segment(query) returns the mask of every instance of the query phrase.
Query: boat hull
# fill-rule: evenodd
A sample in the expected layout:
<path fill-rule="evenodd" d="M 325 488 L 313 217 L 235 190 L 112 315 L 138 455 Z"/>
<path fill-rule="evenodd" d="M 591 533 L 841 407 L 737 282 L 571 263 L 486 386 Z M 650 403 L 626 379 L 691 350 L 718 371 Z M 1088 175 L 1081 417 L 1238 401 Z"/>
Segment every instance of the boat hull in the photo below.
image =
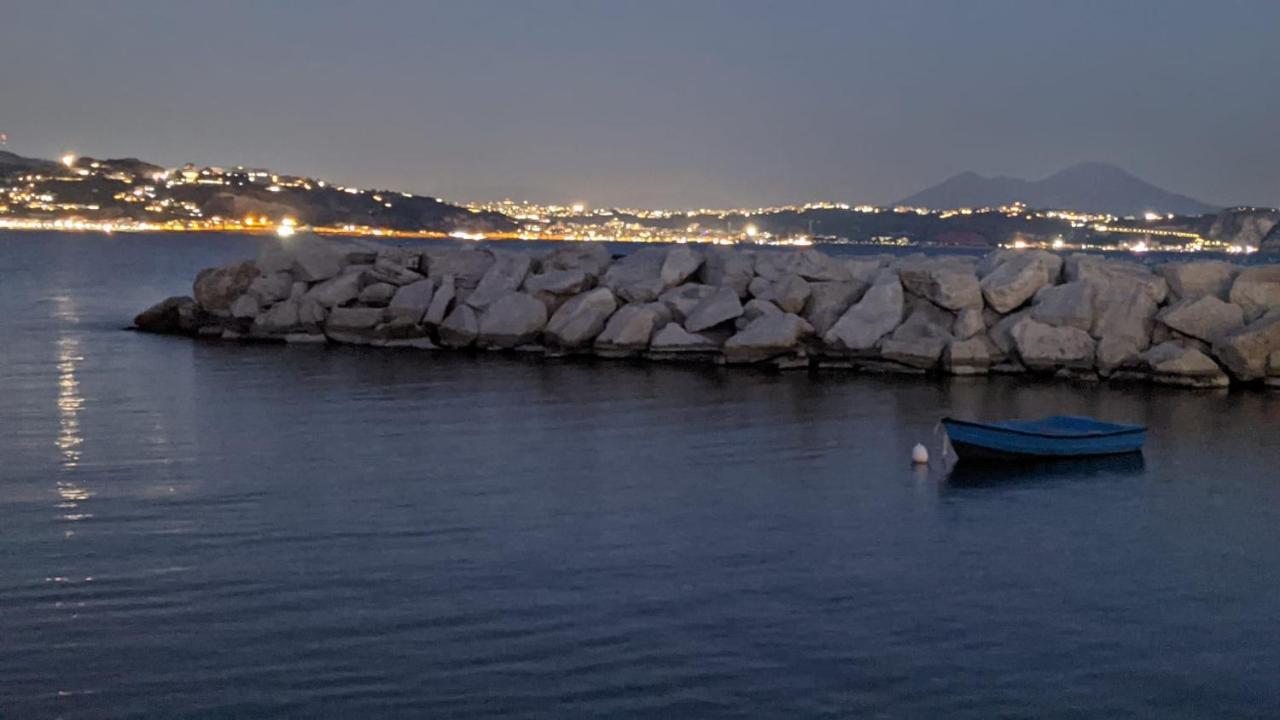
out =
<path fill-rule="evenodd" d="M 1146 429 L 1140 426 L 1106 424 L 1084 418 L 1055 417 L 1044 420 L 1002 423 L 977 423 L 947 419 L 943 423 L 955 452 L 961 460 L 998 461 L 1055 458 L 1073 458 L 1116 455 L 1140 452 L 1145 440 Z"/>

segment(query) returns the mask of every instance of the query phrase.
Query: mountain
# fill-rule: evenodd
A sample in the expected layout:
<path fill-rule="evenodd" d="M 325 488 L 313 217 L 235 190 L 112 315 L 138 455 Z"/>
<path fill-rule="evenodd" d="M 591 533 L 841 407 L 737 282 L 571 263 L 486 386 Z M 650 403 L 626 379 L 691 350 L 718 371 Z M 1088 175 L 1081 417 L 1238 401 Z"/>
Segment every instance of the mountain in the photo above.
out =
<path fill-rule="evenodd" d="M 11 152 L 0 150 L 0 176 L 15 172 L 43 171 L 57 170 L 58 163 L 46 160 L 24 157 Z"/>
<path fill-rule="evenodd" d="M 1090 162 L 1074 165 L 1040 180 L 1030 181 L 1009 177 L 985 177 L 972 172 L 964 172 L 902 200 L 897 204 L 931 208 L 992 207 L 1020 201 L 1033 208 L 1074 210 L 1122 215 L 1140 215 L 1146 212 L 1174 213 L 1180 215 L 1198 215 L 1216 212 L 1218 208 L 1207 203 L 1159 188 L 1117 167 L 1103 163 Z"/>

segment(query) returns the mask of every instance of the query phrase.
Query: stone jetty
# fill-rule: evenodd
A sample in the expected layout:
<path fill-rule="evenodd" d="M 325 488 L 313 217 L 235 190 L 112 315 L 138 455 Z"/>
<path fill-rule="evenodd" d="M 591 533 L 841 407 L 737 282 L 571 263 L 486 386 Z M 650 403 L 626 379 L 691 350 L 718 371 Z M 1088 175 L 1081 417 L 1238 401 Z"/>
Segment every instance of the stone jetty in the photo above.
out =
<path fill-rule="evenodd" d="M 880 372 L 957 374 L 1022 373 L 1080 380 L 1142 381 L 1194 388 L 1280 384 L 1280 265 L 1241 266 L 1213 259 L 1157 264 L 1086 254 L 1061 255 L 1039 250 L 997 250 L 982 258 L 954 256 L 830 256 L 816 249 L 760 250 L 718 247 L 648 246 L 615 258 L 602 245 L 576 242 L 528 252 L 477 246 L 400 247 L 301 234 L 269 244 L 255 260 L 200 271 L 191 297 L 171 297 L 136 316 L 137 330 L 223 340 L 521 352 L 789 368 L 825 368 Z"/>

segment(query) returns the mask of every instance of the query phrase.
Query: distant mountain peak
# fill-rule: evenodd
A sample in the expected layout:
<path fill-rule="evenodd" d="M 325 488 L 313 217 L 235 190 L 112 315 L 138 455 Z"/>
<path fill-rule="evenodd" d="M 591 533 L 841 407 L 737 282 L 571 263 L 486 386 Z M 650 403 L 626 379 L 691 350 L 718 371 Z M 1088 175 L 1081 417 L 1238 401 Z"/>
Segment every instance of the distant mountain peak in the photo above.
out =
<path fill-rule="evenodd" d="M 1122 168 L 1101 161 L 1084 161 L 1064 168 L 1040 180 L 1030 181 L 1006 176 L 986 177 L 972 171 L 965 171 L 902 200 L 898 204 L 938 208 L 997 206 L 1019 201 L 1038 208 L 1064 209 L 1124 215 L 1140 215 L 1146 212 L 1170 212 L 1181 215 L 1196 215 L 1216 212 L 1219 208 L 1187 196 L 1170 192 L 1151 184 Z"/>

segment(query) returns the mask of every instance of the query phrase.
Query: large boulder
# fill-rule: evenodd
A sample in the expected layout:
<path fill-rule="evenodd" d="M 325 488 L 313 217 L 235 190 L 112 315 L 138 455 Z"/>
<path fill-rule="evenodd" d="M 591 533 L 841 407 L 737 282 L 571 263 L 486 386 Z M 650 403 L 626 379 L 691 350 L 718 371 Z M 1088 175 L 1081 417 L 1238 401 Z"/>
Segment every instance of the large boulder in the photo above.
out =
<path fill-rule="evenodd" d="M 370 282 L 386 283 L 395 286 L 402 286 L 418 282 L 424 279 L 423 275 L 387 257 L 381 257 L 365 272 Z M 414 259 L 419 259 L 415 254 Z"/>
<path fill-rule="evenodd" d="M 1150 294 L 1140 286 L 1127 283 L 1115 283 L 1104 286 L 1096 292 L 1094 303 L 1094 319 L 1089 331 L 1097 339 L 1109 338 L 1126 339 L 1134 342 L 1140 350 L 1147 348 L 1150 344 L 1154 319 L 1158 306 Z"/>
<path fill-rule="evenodd" d="M 326 330 L 360 330 L 371 331 L 386 318 L 386 311 L 382 308 L 372 308 L 340 307 L 330 310 L 325 322 Z"/>
<path fill-rule="evenodd" d="M 1138 360 L 1143 349 L 1135 338 L 1121 336 L 1102 337 L 1097 343 L 1095 359 L 1096 366 L 1100 374 L 1107 376 L 1122 368 L 1133 366 Z"/>
<path fill-rule="evenodd" d="M 1197 349 L 1187 347 L 1175 342 L 1167 342 L 1153 347 L 1142 355 L 1142 361 L 1149 369 L 1152 380 L 1158 383 L 1194 387 L 1225 387 L 1229 385 L 1229 378 L 1219 365 Z"/>
<path fill-rule="evenodd" d="M 810 282 L 846 282 L 852 279 L 844 263 L 816 249 L 808 248 L 795 253 L 795 259 L 791 272 Z"/>
<path fill-rule="evenodd" d="M 262 311 L 262 304 L 255 296 L 248 294 L 243 294 L 230 305 L 229 313 L 232 318 L 241 320 L 254 318 Z"/>
<path fill-rule="evenodd" d="M 881 338 L 893 331 L 902 321 L 905 304 L 902 286 L 897 278 L 871 285 L 857 303 L 850 307 L 823 337 L 824 343 L 833 351 L 848 354 L 866 354 L 873 350 Z"/>
<path fill-rule="evenodd" d="M 1218 260 L 1199 260 L 1190 262 L 1168 263 L 1158 266 L 1157 271 L 1167 282 L 1171 293 L 1175 298 L 1184 299 L 1213 296 L 1223 300 L 1228 299 L 1233 281 L 1239 271 L 1239 267 L 1231 263 Z"/>
<path fill-rule="evenodd" d="M 870 285 L 885 266 L 887 262 L 887 256 L 877 256 L 875 257 L 860 257 L 844 258 L 841 262 L 850 280 Z"/>
<path fill-rule="evenodd" d="M 1018 354 L 1024 364 L 1029 368 L 1043 370 L 1058 368 L 1091 369 L 1093 365 L 1096 345 L 1092 336 L 1084 330 L 1073 326 L 1054 326 L 1029 318 L 1017 323 L 1011 330 Z"/>
<path fill-rule="evenodd" d="M 432 301 L 434 292 L 434 282 L 428 279 L 424 279 L 398 288 L 389 302 L 390 314 L 394 317 L 410 318 L 415 322 L 420 322 L 423 318 Z"/>
<path fill-rule="evenodd" d="M 676 245 L 668 250 L 661 266 L 659 273 L 664 285 L 669 288 L 683 283 L 697 272 L 703 262 L 703 257 L 699 252 L 687 245 Z"/>
<path fill-rule="evenodd" d="M 576 348 L 588 346 L 604 329 L 608 320 L 617 308 L 616 296 L 607 288 L 601 287 L 575 296 L 567 301 L 555 312 L 547 326 L 545 335 L 547 344 L 563 348 Z"/>
<path fill-rule="evenodd" d="M 908 291 L 925 298 L 937 305 L 948 310 L 961 310 L 967 308 L 983 308 L 983 294 L 978 278 L 972 268 L 957 263 L 950 259 L 942 259 L 938 261 L 917 262 L 903 265 L 899 269 L 899 276 L 903 285 Z"/>
<path fill-rule="evenodd" d="M 920 369 L 930 369 L 936 366 L 944 349 L 952 339 L 950 331 L 955 319 L 952 314 L 928 302 L 919 302 L 906 320 L 881 342 L 881 356 L 886 359 Z"/>
<path fill-rule="evenodd" d="M 463 348 L 473 345 L 479 333 L 479 319 L 474 309 L 464 304 L 457 304 L 438 326 L 438 335 L 441 343 L 447 347 L 458 348 Z"/>
<path fill-rule="evenodd" d="M 1241 207 L 1222 210 L 1215 218 L 1206 236 L 1210 239 L 1239 246 L 1259 246 L 1266 237 L 1280 222 L 1280 210 Z"/>
<path fill-rule="evenodd" d="M 1213 343 L 1213 354 L 1225 365 L 1232 375 L 1243 381 L 1250 381 L 1265 377 L 1267 370 L 1267 363 L 1270 353 L 1280 349 L 1280 310 L 1269 314 L 1245 326 L 1220 337 Z"/>
<path fill-rule="evenodd" d="M 1261 317 L 1271 310 L 1280 307 L 1280 265 L 1265 265 L 1243 269 L 1233 282 L 1229 295 L 1230 301 L 1243 309 L 1246 322 L 1251 322 Z"/>
<path fill-rule="evenodd" d="M 987 336 L 998 351 L 1006 356 L 1016 353 L 1016 343 L 1012 334 L 1013 329 L 1019 323 L 1031 317 L 1031 308 L 1025 308 L 1017 312 L 996 319 L 991 324 L 987 332 Z"/>
<path fill-rule="evenodd" d="M 381 307 L 387 306 L 396 294 L 398 287 L 390 283 L 382 282 L 376 282 L 364 287 L 361 291 L 358 297 L 359 303 L 363 305 Z"/>
<path fill-rule="evenodd" d="M 250 284 L 246 293 L 256 297 L 262 305 L 270 305 L 290 297 L 294 282 L 290 272 L 276 272 L 257 277 Z"/>
<path fill-rule="evenodd" d="M 758 362 L 793 353 L 797 348 L 803 338 L 813 333 L 813 327 L 804 319 L 796 315 L 788 313 L 766 315 L 759 317 L 746 327 L 725 341 L 723 350 L 726 361 L 733 364 Z"/>
<path fill-rule="evenodd" d="M 960 375 L 986 374 L 993 363 L 993 359 L 989 346 L 989 341 L 982 337 L 973 337 L 968 339 L 953 339 L 947 345 L 943 355 L 943 366 L 948 373 Z"/>
<path fill-rule="evenodd" d="M 713 286 L 694 283 L 689 283 L 666 290 L 659 296 L 658 301 L 668 307 L 677 321 L 683 322 L 700 303 L 717 292 L 719 288 Z"/>
<path fill-rule="evenodd" d="M 614 262 L 607 270 L 601 282 L 615 293 L 617 297 L 626 302 L 640 303 L 654 301 L 668 287 L 662 276 L 662 268 L 666 258 L 667 249 L 662 247 L 646 247 L 638 250 Z"/>
<path fill-rule="evenodd" d="M 233 302 L 247 291 L 249 287 L 259 275 L 259 271 L 253 262 L 246 261 L 229 265 L 201 270 L 197 275 L 193 285 L 194 300 L 202 309 L 215 314 L 226 314 Z"/>
<path fill-rule="evenodd" d="M 595 338 L 594 346 L 597 353 L 605 357 L 621 357 L 642 352 L 648 348 L 659 316 L 651 304 L 628 304 L 618 309 L 608 320 L 602 332 Z"/>
<path fill-rule="evenodd" d="M 690 313 L 683 324 L 690 333 L 700 333 L 722 323 L 735 319 L 743 313 L 743 308 L 736 292 L 732 288 L 720 287 L 716 292 L 699 303 Z"/>
<path fill-rule="evenodd" d="M 439 283 L 446 276 L 454 276 L 455 291 L 470 291 L 475 289 L 489 268 L 495 261 L 494 253 L 487 248 L 473 247 L 461 248 L 432 248 L 423 252 L 421 272 Z"/>
<path fill-rule="evenodd" d="M 986 328 L 983 311 L 973 308 L 967 308 L 957 313 L 950 333 L 956 338 L 962 340 L 974 337 L 984 332 Z"/>
<path fill-rule="evenodd" d="M 320 281 L 336 276 L 353 260 L 369 254 L 368 250 L 350 243 L 323 238 L 312 233 L 301 233 L 290 237 L 272 241 L 260 253 L 255 263 L 263 275 L 281 272 L 291 273 L 294 278 L 310 283 Z"/>
<path fill-rule="evenodd" d="M 741 298 L 746 298 L 748 294 L 748 287 L 754 276 L 755 259 L 753 255 L 740 250 L 729 248 L 709 248 L 706 252 L 704 262 L 699 272 L 699 281 L 705 285 L 732 287 Z"/>
<path fill-rule="evenodd" d="M 520 288 L 529 272 L 531 265 L 531 259 L 527 254 L 504 252 L 496 255 L 493 263 L 489 266 L 472 293 L 464 301 L 477 310 L 483 310 L 500 298 L 506 297 Z"/>
<path fill-rule="evenodd" d="M 654 334 L 650 343 L 650 351 L 661 355 L 702 354 L 718 352 L 722 343 L 709 336 L 689 332 L 677 322 L 671 322 Z"/>
<path fill-rule="evenodd" d="M 557 271 L 580 271 L 593 282 L 603 277 L 613 259 L 604 244 L 592 242 L 561 243 L 539 260 L 541 273 L 549 273 Z"/>
<path fill-rule="evenodd" d="M 848 309 L 852 305 L 860 299 L 868 286 L 861 281 L 827 282 L 808 282 L 810 293 L 803 311 L 803 316 L 813 327 L 816 334 L 822 336 L 833 326 Z"/>
<path fill-rule="evenodd" d="M 801 313 L 811 293 L 811 289 L 809 283 L 797 274 L 784 274 L 771 280 L 762 277 L 754 278 L 749 287 L 750 292 L 753 297 L 772 302 L 785 312 L 794 313 Z"/>
<path fill-rule="evenodd" d="M 1168 284 L 1164 278 L 1152 272 L 1151 268 L 1143 264 L 1126 260 L 1109 259 L 1101 256 L 1076 253 L 1066 259 L 1064 267 L 1064 275 L 1067 282 L 1087 282 L 1099 288 L 1115 284 L 1124 284 L 1136 286 L 1158 305 L 1164 302 L 1168 294 Z"/>
<path fill-rule="evenodd" d="M 529 343 L 536 339 L 548 322 L 546 305 L 529 295 L 513 291 L 508 291 L 493 299 L 480 316 L 477 333 L 476 343 L 482 347 L 506 349 Z"/>
<path fill-rule="evenodd" d="M 1161 310 L 1156 317 L 1159 322 L 1171 329 L 1186 335 L 1211 343 L 1223 335 L 1244 326 L 1244 311 L 1237 305 L 1220 300 L 1216 294 L 1191 295 L 1170 305 Z"/>
<path fill-rule="evenodd" d="M 134 318 L 133 325 L 138 330 L 152 333 L 165 334 L 196 335 L 203 321 L 203 309 L 193 298 L 185 296 L 168 298 L 145 310 Z"/>
<path fill-rule="evenodd" d="M 430 325 L 440 325 L 448 315 L 456 295 L 455 282 L 453 275 L 444 275 L 439 281 L 438 286 L 434 292 L 423 319 L 424 323 Z"/>
<path fill-rule="evenodd" d="M 1022 305 L 1034 296 L 1037 291 L 1054 281 L 1063 262 L 1055 255 L 1041 251 L 1034 254 L 1020 254 L 1006 260 L 984 277 L 980 283 L 983 296 L 989 306 L 1000 313 L 1009 313 Z"/>
<path fill-rule="evenodd" d="M 1036 294 L 1031 311 L 1031 317 L 1038 322 L 1057 327 L 1072 327 L 1087 331 L 1092 328 L 1094 320 L 1094 300 L 1096 292 L 1094 284 L 1078 281 L 1055 286 L 1044 287 Z"/>
<path fill-rule="evenodd" d="M 327 308 L 345 305 L 357 299 L 363 286 L 363 277 L 361 272 L 347 272 L 337 276 L 313 285 L 303 297 Z"/>
<path fill-rule="evenodd" d="M 575 295 L 588 289 L 592 280 L 582 269 L 553 269 L 540 273 L 530 275 L 525 279 L 523 287 L 524 291 L 536 296 L 543 293 L 554 295 Z"/>
<path fill-rule="evenodd" d="M 273 305 L 254 319 L 252 326 L 253 334 L 270 335 L 283 335 L 301 329 L 300 308 L 300 302 L 287 300 Z"/>

